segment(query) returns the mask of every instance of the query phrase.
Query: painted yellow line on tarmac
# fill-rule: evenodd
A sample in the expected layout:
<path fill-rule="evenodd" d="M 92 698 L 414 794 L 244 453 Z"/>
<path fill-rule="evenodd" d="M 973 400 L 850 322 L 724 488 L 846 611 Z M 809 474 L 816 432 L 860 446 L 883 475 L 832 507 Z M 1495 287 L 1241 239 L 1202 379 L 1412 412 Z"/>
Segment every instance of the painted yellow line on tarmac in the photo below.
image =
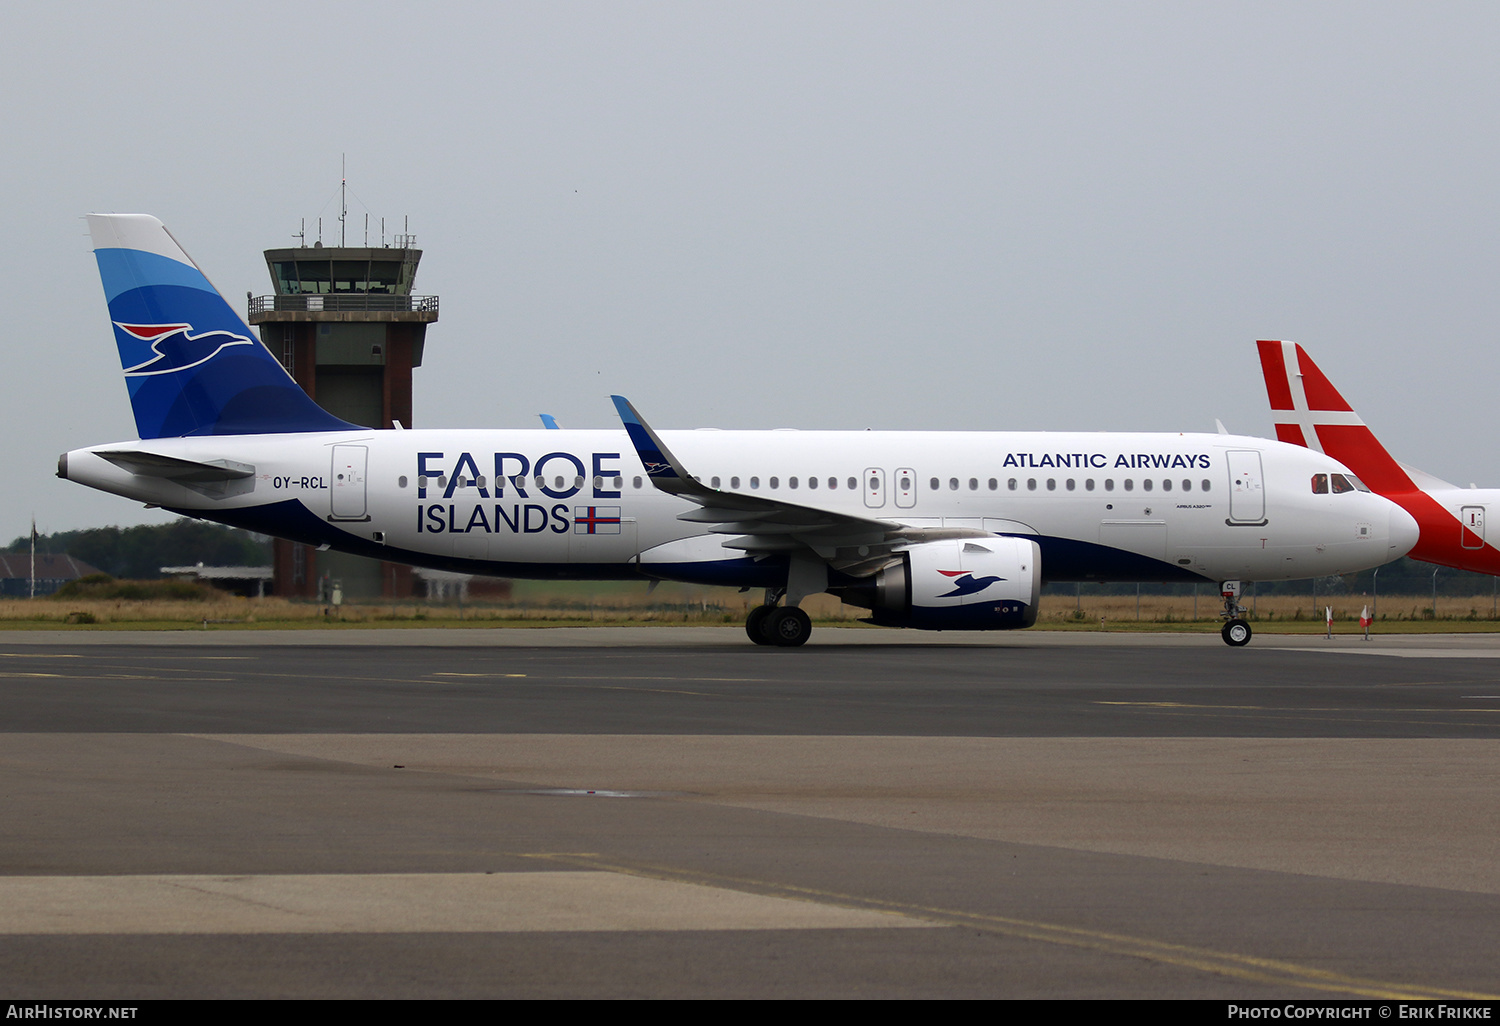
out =
<path fill-rule="evenodd" d="M 500 678 L 525 678 L 527 674 L 515 673 L 483 673 L 463 672 L 435 671 L 429 676 L 464 678 L 485 678 L 489 679 Z"/>

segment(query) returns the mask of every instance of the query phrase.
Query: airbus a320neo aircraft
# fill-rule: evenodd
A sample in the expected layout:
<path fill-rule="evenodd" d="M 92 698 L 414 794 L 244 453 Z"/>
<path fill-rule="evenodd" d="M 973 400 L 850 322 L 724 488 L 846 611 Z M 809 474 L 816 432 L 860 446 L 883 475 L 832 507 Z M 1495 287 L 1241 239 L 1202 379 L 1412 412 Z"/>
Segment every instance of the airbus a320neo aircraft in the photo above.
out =
<path fill-rule="evenodd" d="M 1279 442 L 1224 434 L 715 431 L 654 432 L 624 398 L 613 397 L 625 430 L 375 430 L 336 419 L 314 403 L 209 283 L 157 219 L 143 215 L 91 215 L 88 220 L 140 439 L 73 450 L 60 458 L 58 476 L 175 512 L 370 557 L 454 571 L 518 577 L 665 580 L 765 589 L 765 601 L 748 615 L 747 634 L 757 644 L 801 645 L 812 629 L 801 600 L 825 591 L 868 610 L 877 624 L 941 630 L 1019 629 L 1035 622 L 1042 581 L 1220 582 L 1225 596 L 1225 641 L 1241 646 L 1251 635 L 1237 602 L 1240 581 L 1306 578 L 1376 566 L 1405 554 L 1417 537 L 1416 523 L 1402 508 L 1369 491 L 1319 492 L 1313 482 L 1348 470 L 1326 455 Z"/>
<path fill-rule="evenodd" d="M 1500 489 L 1461 488 L 1396 461 L 1299 344 L 1282 341 L 1262 341 L 1258 342 L 1264 377 L 1279 439 L 1325 453 L 1344 463 L 1374 490 L 1400 504 L 1419 523 L 1420 537 L 1409 553 L 1412 558 L 1457 569 L 1500 575 L 1500 551 L 1484 526 L 1489 507 L 1500 505 Z"/>

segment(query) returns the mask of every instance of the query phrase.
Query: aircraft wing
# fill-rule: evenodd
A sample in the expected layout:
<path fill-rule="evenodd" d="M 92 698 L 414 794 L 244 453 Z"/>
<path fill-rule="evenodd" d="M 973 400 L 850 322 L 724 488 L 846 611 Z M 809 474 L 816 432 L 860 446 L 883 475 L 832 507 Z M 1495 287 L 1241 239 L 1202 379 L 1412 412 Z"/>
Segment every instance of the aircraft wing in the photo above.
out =
<path fill-rule="evenodd" d="M 678 520 L 708 525 L 711 533 L 734 536 L 723 545 L 757 556 L 810 551 L 833 568 L 855 577 L 874 573 L 891 563 L 899 550 L 924 542 L 952 538 L 989 537 L 985 531 L 967 528 L 916 528 L 891 521 L 875 519 L 788 502 L 774 498 L 710 488 L 688 472 L 624 396 L 611 396 L 623 424 L 654 487 L 697 504 L 699 508 L 678 515 Z"/>

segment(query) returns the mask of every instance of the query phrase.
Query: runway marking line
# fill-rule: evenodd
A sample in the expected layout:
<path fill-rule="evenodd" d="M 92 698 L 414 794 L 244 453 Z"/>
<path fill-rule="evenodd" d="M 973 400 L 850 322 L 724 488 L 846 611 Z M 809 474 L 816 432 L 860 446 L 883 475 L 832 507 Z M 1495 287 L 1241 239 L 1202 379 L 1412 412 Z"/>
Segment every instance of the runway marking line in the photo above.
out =
<path fill-rule="evenodd" d="M 652 878 L 702 883 L 723 888 L 739 888 L 770 895 L 853 908 L 874 909 L 955 926 L 970 927 L 1019 938 L 1139 958 L 1255 982 L 1299 987 L 1385 1000 L 1440 1000 L 1498 1001 L 1500 995 L 1384 981 L 1346 975 L 1279 960 L 1078 927 L 880 899 L 799 886 L 650 864 L 608 860 L 591 853 L 516 853 L 521 856 Z"/>
<path fill-rule="evenodd" d="M 1096 700 L 1095 704 L 1121 706 L 1164 708 L 1180 708 L 1260 711 L 1270 707 L 1243 705 L 1221 705 L 1206 703 L 1189 703 L 1165 701 L 1134 701 L 1112 700 Z"/>
<path fill-rule="evenodd" d="M 465 672 L 433 671 L 429 676 L 467 678 L 526 678 L 528 674 L 516 673 L 499 673 L 479 672 L 475 673 Z"/>

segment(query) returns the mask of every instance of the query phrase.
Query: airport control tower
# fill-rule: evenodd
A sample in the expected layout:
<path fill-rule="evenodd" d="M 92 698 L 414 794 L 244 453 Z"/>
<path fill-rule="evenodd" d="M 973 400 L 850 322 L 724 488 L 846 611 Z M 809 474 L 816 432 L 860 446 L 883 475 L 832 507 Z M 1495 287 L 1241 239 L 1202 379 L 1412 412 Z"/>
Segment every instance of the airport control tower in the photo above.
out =
<path fill-rule="evenodd" d="M 412 294 L 420 253 L 407 233 L 378 248 L 315 245 L 264 251 L 275 294 L 249 297 L 248 323 L 259 327 L 262 341 L 303 388 L 326 411 L 349 422 L 384 429 L 412 427 L 412 370 L 421 364 L 427 326 L 438 319 L 438 297 Z M 326 599 L 329 583 L 338 581 L 347 597 L 407 598 L 412 592 L 411 567 L 318 550 L 313 547 L 277 539 L 274 543 L 275 595 Z"/>

